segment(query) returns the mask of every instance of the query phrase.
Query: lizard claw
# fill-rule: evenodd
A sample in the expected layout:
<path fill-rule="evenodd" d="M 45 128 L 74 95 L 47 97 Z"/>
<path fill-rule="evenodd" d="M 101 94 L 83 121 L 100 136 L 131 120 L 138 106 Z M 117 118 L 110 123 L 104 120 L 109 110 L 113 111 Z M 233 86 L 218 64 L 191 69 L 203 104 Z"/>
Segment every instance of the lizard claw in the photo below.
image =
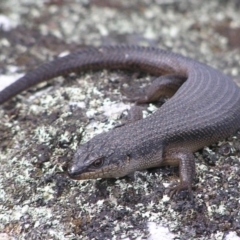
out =
<path fill-rule="evenodd" d="M 191 199 L 192 202 L 193 200 L 193 195 L 191 185 L 187 182 L 184 182 L 180 183 L 181 184 L 175 186 L 169 187 L 170 193 L 169 192 L 169 197 L 172 199 L 174 195 L 178 195 L 181 191 L 188 190 L 190 199 Z"/>

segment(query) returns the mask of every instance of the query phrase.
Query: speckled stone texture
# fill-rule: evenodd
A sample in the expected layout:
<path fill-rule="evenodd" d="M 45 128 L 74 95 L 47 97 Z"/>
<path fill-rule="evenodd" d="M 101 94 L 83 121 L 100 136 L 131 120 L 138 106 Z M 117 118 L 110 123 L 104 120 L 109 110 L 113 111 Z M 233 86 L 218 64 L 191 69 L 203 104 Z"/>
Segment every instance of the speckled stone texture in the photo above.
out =
<path fill-rule="evenodd" d="M 142 88 L 152 80 L 152 76 L 142 74 L 103 70 L 99 71 L 61 77 L 32 89 L 19 96 L 0 110 L 1 121 L 0 160 L 0 237 L 10 237 L 17 239 L 144 239 L 149 238 L 150 224 L 155 223 L 169 231 L 168 238 L 191 239 L 230 239 L 239 234 L 239 176 L 240 136 L 237 132 L 234 137 L 203 150 L 195 155 L 197 175 L 194 186 L 194 203 L 189 202 L 188 197 L 183 194 L 171 200 L 167 197 L 165 188 L 171 181 L 178 180 L 175 168 L 166 168 L 136 173 L 132 179 L 73 181 L 60 174 L 79 144 L 86 141 L 99 133 L 110 129 L 119 122 L 119 118 L 123 110 L 130 107 L 129 103 L 123 103 L 121 90 Z M 18 1 L 10 0 L 0 3 L 1 14 L 5 17 L 4 27 L 0 34 L 0 81 L 6 81 L 11 75 L 15 77 L 32 69 L 40 64 L 56 57 L 89 45 L 126 44 L 135 44 L 158 47 L 173 51 L 206 63 L 232 76 L 238 84 L 240 78 L 239 69 L 240 56 L 238 44 L 233 44 L 233 36 L 240 26 L 239 1 L 192 1 L 100 1 L 42 1 Z M 144 112 L 145 115 L 151 114 L 157 106 L 149 105 Z M 156 239 L 167 231 L 160 231 Z"/>

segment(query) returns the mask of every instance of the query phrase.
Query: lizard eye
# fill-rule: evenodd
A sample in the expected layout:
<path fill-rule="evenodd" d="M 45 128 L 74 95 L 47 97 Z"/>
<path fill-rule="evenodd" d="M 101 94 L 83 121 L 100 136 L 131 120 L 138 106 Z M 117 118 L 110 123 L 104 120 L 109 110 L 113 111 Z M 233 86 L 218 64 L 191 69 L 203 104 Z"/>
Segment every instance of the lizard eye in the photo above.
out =
<path fill-rule="evenodd" d="M 102 166 L 104 161 L 103 162 L 103 158 L 98 158 L 100 159 L 95 160 L 92 165 L 97 168 L 98 168 Z"/>

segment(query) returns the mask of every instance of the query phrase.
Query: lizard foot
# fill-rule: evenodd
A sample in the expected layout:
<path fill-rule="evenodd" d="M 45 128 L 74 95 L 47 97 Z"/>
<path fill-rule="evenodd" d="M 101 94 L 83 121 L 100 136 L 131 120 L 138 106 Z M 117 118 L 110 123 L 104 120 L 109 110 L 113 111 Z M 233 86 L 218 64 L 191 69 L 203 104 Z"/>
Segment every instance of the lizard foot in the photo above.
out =
<path fill-rule="evenodd" d="M 188 190 L 190 199 L 191 199 L 192 202 L 193 200 L 193 195 L 192 191 L 191 184 L 190 184 L 187 182 L 184 182 L 180 183 L 181 184 L 175 186 L 169 187 L 170 192 L 169 195 L 171 199 L 172 199 L 174 195 L 178 195 L 181 191 Z"/>

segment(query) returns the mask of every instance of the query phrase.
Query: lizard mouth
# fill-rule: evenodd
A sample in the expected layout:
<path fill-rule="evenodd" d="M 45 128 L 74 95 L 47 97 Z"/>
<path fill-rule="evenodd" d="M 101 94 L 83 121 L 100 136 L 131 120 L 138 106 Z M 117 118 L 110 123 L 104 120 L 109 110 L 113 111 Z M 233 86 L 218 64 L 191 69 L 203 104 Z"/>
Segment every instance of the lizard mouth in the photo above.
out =
<path fill-rule="evenodd" d="M 75 166 L 76 165 L 73 165 L 69 167 L 67 171 L 69 177 L 75 180 L 93 179 L 100 178 L 104 177 L 104 174 L 102 170 L 92 170 L 88 169 L 85 167 L 80 168 Z"/>
<path fill-rule="evenodd" d="M 113 178 L 117 177 L 118 167 L 116 166 L 110 166 L 99 169 L 90 169 L 86 167 L 80 167 L 82 168 L 77 167 L 74 165 L 70 166 L 69 165 L 67 172 L 69 177 L 75 180 L 95 179 L 100 178 Z M 125 175 L 124 173 L 123 175 L 119 175 L 119 177 Z"/>
<path fill-rule="evenodd" d="M 74 165 L 70 166 L 69 166 L 67 170 L 68 176 L 73 179 L 78 180 L 89 179 L 92 174 L 93 176 L 93 172 L 88 172 L 86 168 L 81 168 L 77 167 Z"/>

